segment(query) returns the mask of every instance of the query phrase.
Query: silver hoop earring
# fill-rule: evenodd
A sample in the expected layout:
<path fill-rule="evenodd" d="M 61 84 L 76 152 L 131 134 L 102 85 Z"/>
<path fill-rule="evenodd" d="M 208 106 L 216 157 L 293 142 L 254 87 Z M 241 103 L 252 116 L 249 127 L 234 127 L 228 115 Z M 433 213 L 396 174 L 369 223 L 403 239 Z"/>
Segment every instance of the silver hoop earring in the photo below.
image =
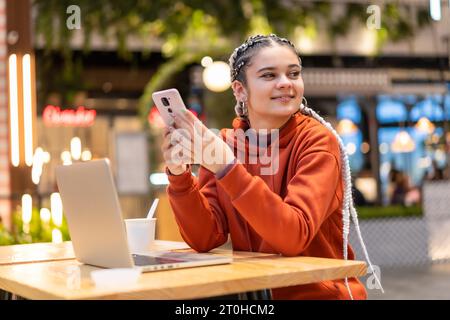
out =
<path fill-rule="evenodd" d="M 302 103 L 304 106 L 305 107 L 309 106 L 308 105 L 307 99 L 303 96 L 302 99 Z"/>
<path fill-rule="evenodd" d="M 240 104 L 241 109 L 241 113 L 243 117 L 248 117 L 248 109 L 246 105 L 245 101 L 241 101 Z"/>

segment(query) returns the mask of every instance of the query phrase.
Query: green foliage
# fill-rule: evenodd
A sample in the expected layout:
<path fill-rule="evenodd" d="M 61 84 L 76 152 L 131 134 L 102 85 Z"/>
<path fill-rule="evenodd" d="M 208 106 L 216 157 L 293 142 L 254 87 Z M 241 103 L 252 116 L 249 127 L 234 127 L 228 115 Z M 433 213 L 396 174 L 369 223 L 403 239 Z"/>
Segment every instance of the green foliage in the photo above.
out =
<path fill-rule="evenodd" d="M 62 94 L 62 99 L 61 103 L 64 105 L 72 104 L 77 93 L 84 90 L 88 90 L 90 86 L 89 82 L 83 81 L 82 76 L 83 68 L 81 59 L 79 57 L 74 59 L 71 51 L 68 56 L 64 58 L 63 67 L 58 67 L 53 59 L 45 56 L 38 62 L 39 69 L 37 73 L 39 86 L 39 105 L 43 105 L 48 94 L 55 92 Z"/>
<path fill-rule="evenodd" d="M 370 206 L 362 206 L 357 208 L 358 216 L 361 220 L 365 219 L 386 218 L 411 217 L 418 217 L 422 216 L 422 210 L 421 206 L 413 206 L 409 207 L 403 206 L 389 206 L 385 207 L 377 206 L 372 207 Z"/>
<path fill-rule="evenodd" d="M 54 228 L 58 228 L 62 234 L 63 241 L 68 241 L 70 238 L 66 219 L 63 216 L 63 223 L 59 228 L 50 220 L 49 222 L 45 223 L 41 220 L 38 208 L 33 208 L 32 213 L 32 218 L 30 223 L 28 232 L 25 232 L 20 210 L 12 213 L 13 229 L 9 233 L 0 223 L 0 245 L 4 245 L 21 244 L 39 242 L 52 242 L 52 231 Z"/>
<path fill-rule="evenodd" d="M 191 21 L 188 25 L 187 29 L 181 34 L 171 33 L 163 47 L 163 54 L 171 58 L 161 65 L 146 86 L 139 102 L 139 112 L 144 120 L 152 104 L 151 95 L 154 91 L 170 84 L 176 85 L 175 83 L 171 83 L 171 79 L 176 73 L 181 71 L 188 65 L 198 62 L 203 56 L 208 55 L 215 57 L 219 56 L 231 50 L 231 43 L 218 34 L 216 21 L 210 16 L 199 10 L 195 10 L 191 17 Z"/>
<path fill-rule="evenodd" d="M 324 1 L 303 2 L 297 1 L 257 0 L 221 0 L 213 1 L 193 0 L 177 1 L 161 0 L 157 1 L 137 0 L 34 0 L 33 4 L 37 13 L 35 30 L 38 36 L 43 36 L 46 53 L 54 51 L 61 53 L 64 62 L 61 71 L 49 65 L 47 69 L 57 74 L 53 77 L 60 93 L 65 93 L 67 100 L 71 100 L 75 91 L 84 89 L 81 79 L 81 65 L 77 62 L 72 62 L 72 54 L 69 42 L 74 32 L 65 27 L 67 17 L 66 8 L 71 5 L 78 5 L 81 10 L 81 30 L 84 40 L 84 52 L 89 52 L 92 35 L 95 31 L 106 40 L 116 39 L 118 44 L 118 55 L 124 59 L 132 59 L 127 43 L 127 35 L 139 35 L 145 45 L 151 41 L 162 40 L 162 51 L 168 62 L 162 64 L 149 81 L 139 102 L 139 110 L 144 122 L 150 106 L 150 93 L 168 84 L 173 76 L 192 63 L 197 63 L 202 55 L 207 54 L 215 58 L 227 58 L 233 48 L 242 42 L 249 34 L 274 32 L 285 37 L 291 37 L 298 26 L 305 28 L 309 34 L 315 34 L 320 23 L 325 23 L 328 34 L 333 43 L 340 37 L 350 32 L 354 21 L 364 25 L 368 16 L 366 12 L 367 5 L 351 3 L 346 3 L 344 13 L 338 17 L 332 17 L 332 6 L 330 2 Z M 382 28 L 377 31 L 377 43 L 378 51 L 388 41 L 398 41 L 412 38 L 415 30 L 414 21 L 418 21 L 418 28 L 424 27 L 430 20 L 423 10 L 418 10 L 416 17 L 412 17 L 409 5 L 394 3 L 381 4 Z M 41 81 L 44 90 L 47 81 Z"/>
<path fill-rule="evenodd" d="M 409 11 L 404 8 L 403 9 L 396 5 L 391 3 L 386 5 L 383 12 L 382 26 L 388 33 L 388 37 L 391 41 L 396 42 L 401 41 L 399 40 L 407 39 L 413 36 L 413 30 L 414 26 L 410 22 L 411 17 Z"/>
<path fill-rule="evenodd" d="M 426 9 L 419 9 L 417 13 L 417 27 L 421 28 L 426 26 L 430 24 L 431 22 L 431 18 L 428 10 Z"/>
<path fill-rule="evenodd" d="M 334 40 L 339 36 L 345 36 L 349 32 L 352 22 L 356 19 L 358 19 L 360 23 L 364 24 L 367 18 L 367 15 L 365 11 L 366 6 L 359 4 L 354 4 L 350 3 L 347 7 L 345 14 L 342 14 L 339 18 L 335 20 L 331 20 L 327 30 L 331 39 Z M 327 10 L 326 13 L 329 14 L 329 10 Z"/>
<path fill-rule="evenodd" d="M 5 245 L 11 245 L 15 243 L 14 238 L 4 227 L 4 226 L 0 224 L 0 246 Z"/>
<path fill-rule="evenodd" d="M 205 94 L 204 101 L 208 121 L 207 126 L 213 128 L 221 129 L 222 128 L 229 128 L 235 115 L 234 110 L 234 99 L 233 94 L 231 89 L 218 93 L 209 93 Z"/>

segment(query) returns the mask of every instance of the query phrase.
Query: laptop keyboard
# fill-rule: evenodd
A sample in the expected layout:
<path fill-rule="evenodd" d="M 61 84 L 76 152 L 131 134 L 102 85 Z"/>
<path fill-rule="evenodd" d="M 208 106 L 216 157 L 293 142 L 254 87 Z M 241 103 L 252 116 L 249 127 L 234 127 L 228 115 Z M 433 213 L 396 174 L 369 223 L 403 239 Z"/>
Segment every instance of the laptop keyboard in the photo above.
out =
<path fill-rule="evenodd" d="M 158 265 L 172 263 L 176 263 L 184 261 L 182 260 L 174 259 L 172 258 L 160 257 L 144 255 L 133 254 L 132 257 L 136 266 L 137 266 Z"/>

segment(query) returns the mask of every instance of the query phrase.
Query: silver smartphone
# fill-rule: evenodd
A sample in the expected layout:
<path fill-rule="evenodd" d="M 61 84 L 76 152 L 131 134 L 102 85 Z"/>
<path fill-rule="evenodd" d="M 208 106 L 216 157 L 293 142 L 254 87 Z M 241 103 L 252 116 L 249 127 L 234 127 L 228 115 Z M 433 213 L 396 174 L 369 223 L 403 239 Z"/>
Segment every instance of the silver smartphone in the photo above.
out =
<path fill-rule="evenodd" d="M 174 122 L 173 117 L 174 114 L 179 113 L 183 110 L 187 110 L 187 109 L 177 89 L 172 88 L 167 90 L 159 91 L 153 93 L 152 98 L 163 120 L 167 126 L 172 126 Z"/>

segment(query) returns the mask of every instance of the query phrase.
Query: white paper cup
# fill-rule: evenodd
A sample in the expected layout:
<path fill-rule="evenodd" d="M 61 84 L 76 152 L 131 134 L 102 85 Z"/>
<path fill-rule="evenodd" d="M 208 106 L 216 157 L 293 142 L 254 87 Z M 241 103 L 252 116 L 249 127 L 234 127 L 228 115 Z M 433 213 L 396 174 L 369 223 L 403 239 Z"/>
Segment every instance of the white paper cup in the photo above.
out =
<path fill-rule="evenodd" d="M 151 245 L 155 239 L 155 230 L 156 218 L 149 219 L 143 218 L 138 219 L 125 219 L 127 234 L 127 236 L 129 247 L 132 253 L 146 252 L 150 250 Z"/>

